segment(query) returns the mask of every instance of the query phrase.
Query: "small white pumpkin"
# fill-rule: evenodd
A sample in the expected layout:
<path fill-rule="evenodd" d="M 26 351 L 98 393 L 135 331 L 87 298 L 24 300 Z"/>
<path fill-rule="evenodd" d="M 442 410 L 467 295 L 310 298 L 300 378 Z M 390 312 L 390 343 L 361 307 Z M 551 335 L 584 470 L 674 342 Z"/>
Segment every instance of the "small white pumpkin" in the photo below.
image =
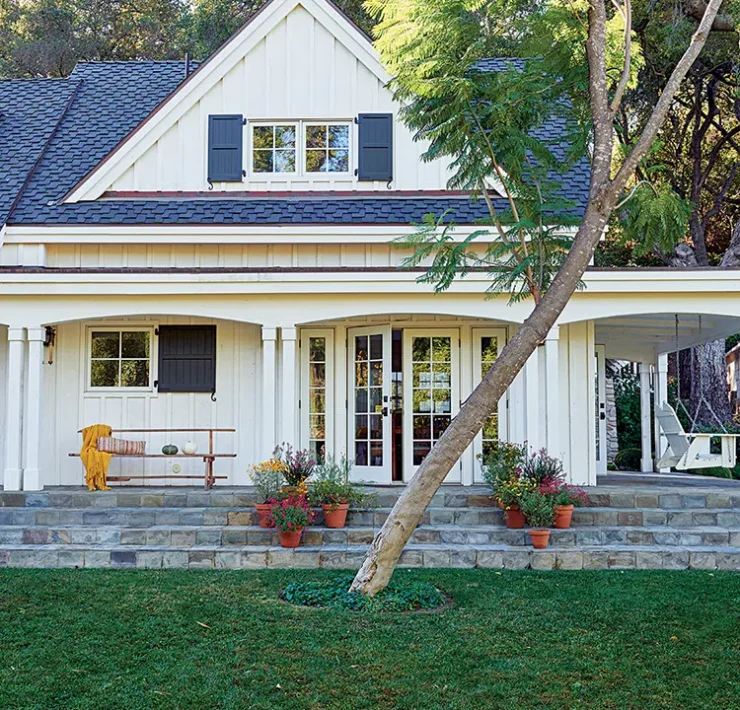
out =
<path fill-rule="evenodd" d="M 183 447 L 183 452 L 188 455 L 194 455 L 197 451 L 197 447 L 196 443 L 192 441 L 188 441 Z"/>

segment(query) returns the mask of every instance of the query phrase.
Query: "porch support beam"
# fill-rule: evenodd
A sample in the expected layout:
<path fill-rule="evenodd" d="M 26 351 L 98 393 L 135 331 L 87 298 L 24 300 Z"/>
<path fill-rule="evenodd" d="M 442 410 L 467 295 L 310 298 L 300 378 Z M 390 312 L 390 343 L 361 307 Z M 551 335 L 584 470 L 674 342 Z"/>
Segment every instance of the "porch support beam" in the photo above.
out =
<path fill-rule="evenodd" d="M 546 337 L 544 347 L 545 371 L 546 441 L 545 445 L 549 455 L 558 458 L 562 459 L 563 455 L 560 437 L 559 421 L 561 413 L 559 390 L 559 326 L 555 324 Z"/>
<path fill-rule="evenodd" d="M 23 429 L 24 463 L 23 476 L 23 489 L 31 491 L 41 490 L 43 488 L 40 469 L 40 456 L 43 389 L 43 354 L 45 335 L 45 328 L 39 326 L 28 328 L 28 355 L 25 386 L 25 395 L 26 405 Z"/>
<path fill-rule="evenodd" d="M 276 444 L 276 400 L 277 394 L 276 389 L 276 350 L 277 328 L 262 326 L 262 401 L 261 406 L 262 458 L 269 458 Z"/>
<path fill-rule="evenodd" d="M 664 403 L 668 401 L 668 387 L 667 383 L 668 361 L 668 354 L 660 354 L 658 357 L 657 366 L 655 374 L 655 385 L 654 408 L 655 410 Z M 656 463 L 667 446 L 667 441 L 661 430 L 656 416 L 654 419 L 655 443 L 655 455 Z M 669 468 L 656 469 L 654 469 L 662 473 L 666 473 L 671 472 Z"/>
<path fill-rule="evenodd" d="M 24 328 L 10 327 L 8 331 L 7 379 L 5 411 L 5 464 L 3 480 L 4 491 L 21 490 L 22 474 L 22 450 L 21 446 L 23 411 L 23 365 L 26 333 Z"/>
<path fill-rule="evenodd" d="M 641 472 L 653 471 L 652 444 L 650 389 L 650 363 L 646 362 L 641 362 L 639 367 L 640 387 L 640 395 L 641 453 Z"/>
<path fill-rule="evenodd" d="M 542 400 L 540 389 L 539 363 L 541 348 L 537 347 L 525 364 L 525 405 L 526 409 L 525 418 L 526 440 L 530 451 L 537 451 L 544 445 L 540 433 L 540 407 Z"/>
<path fill-rule="evenodd" d="M 281 409 L 280 418 L 281 424 L 280 429 L 281 441 L 293 445 L 298 449 L 298 443 L 296 435 L 297 385 L 296 342 L 297 331 L 295 327 L 285 327 L 281 328 L 281 354 L 282 358 L 281 377 Z"/>

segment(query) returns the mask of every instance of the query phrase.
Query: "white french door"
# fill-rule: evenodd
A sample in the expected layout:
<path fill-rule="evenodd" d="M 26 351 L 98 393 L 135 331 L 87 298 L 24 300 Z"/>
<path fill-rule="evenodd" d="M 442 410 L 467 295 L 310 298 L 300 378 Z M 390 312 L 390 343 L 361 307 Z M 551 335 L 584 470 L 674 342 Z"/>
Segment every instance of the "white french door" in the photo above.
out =
<path fill-rule="evenodd" d="M 472 337 L 473 367 L 474 386 L 478 385 L 495 361 L 506 344 L 507 334 L 506 328 L 472 328 Z M 485 424 L 474 440 L 475 467 L 473 482 L 483 482 L 481 460 L 495 445 L 500 440 L 506 440 L 508 436 L 507 395 L 503 396 L 499 401 L 497 410 Z"/>
<path fill-rule="evenodd" d="M 441 436 L 459 410 L 459 329 L 405 329 L 403 333 L 404 411 L 403 419 L 404 461 L 404 480 L 409 481 L 432 447 Z M 455 466 L 446 479 L 447 482 L 460 482 L 460 466 Z"/>
<path fill-rule="evenodd" d="M 353 328 L 348 330 L 348 405 L 349 455 L 354 461 L 353 477 L 379 483 L 390 483 L 392 474 L 391 431 L 390 407 L 392 355 L 391 336 L 391 326 Z"/>
<path fill-rule="evenodd" d="M 595 373 L 594 392 L 596 408 L 595 434 L 596 474 L 605 474 L 607 470 L 607 434 L 606 391 L 606 380 L 605 345 L 595 345 L 595 354 L 596 362 Z"/>

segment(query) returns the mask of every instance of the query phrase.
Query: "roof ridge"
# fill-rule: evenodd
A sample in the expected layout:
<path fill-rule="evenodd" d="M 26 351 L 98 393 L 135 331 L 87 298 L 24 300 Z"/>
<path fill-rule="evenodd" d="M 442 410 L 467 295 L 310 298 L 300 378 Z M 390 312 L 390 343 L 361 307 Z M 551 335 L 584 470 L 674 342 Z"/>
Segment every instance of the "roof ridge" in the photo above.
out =
<path fill-rule="evenodd" d="M 79 92 L 79 90 L 84 80 L 78 80 L 72 92 L 58 118 L 52 130 L 47 137 L 36 159 L 27 174 L 7 212 L 4 220 L 5 224 L 9 223 L 23 195 L 42 160 L 51 142 L 56 135 L 64 119 L 67 115 Z"/>

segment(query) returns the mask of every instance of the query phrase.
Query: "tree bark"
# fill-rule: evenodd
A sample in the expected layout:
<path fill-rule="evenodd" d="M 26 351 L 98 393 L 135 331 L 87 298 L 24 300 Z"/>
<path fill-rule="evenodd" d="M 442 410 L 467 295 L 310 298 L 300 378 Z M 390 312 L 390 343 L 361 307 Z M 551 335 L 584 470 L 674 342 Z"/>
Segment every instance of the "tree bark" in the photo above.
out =
<path fill-rule="evenodd" d="M 603 0 L 591 0 L 589 11 L 589 30 L 586 46 L 589 68 L 589 89 L 594 132 L 592 169 L 588 205 L 565 262 L 540 302 L 518 330 L 409 482 L 371 546 L 349 590 L 373 596 L 387 586 L 403 549 L 439 487 L 454 464 L 468 447 L 527 360 L 552 327 L 572 296 L 591 259 L 619 197 L 642 157 L 646 154 L 666 116 L 678 87 L 703 47 L 722 0 L 709 0 L 706 12 L 685 53 L 675 68 L 640 137 L 614 178 L 610 179 L 614 135 L 613 114 L 608 95 L 605 64 L 606 38 L 606 12 Z"/>

